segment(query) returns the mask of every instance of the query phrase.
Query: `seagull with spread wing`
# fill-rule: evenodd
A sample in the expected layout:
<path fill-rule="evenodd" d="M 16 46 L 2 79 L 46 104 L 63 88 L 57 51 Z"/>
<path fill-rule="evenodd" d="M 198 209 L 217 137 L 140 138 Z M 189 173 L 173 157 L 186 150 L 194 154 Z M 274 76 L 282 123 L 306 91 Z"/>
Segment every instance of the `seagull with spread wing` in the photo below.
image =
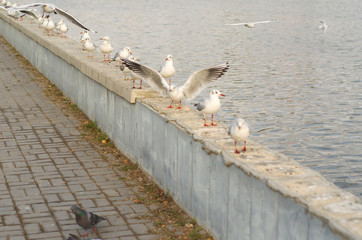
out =
<path fill-rule="evenodd" d="M 271 20 L 264 21 L 252 22 L 239 23 L 227 24 L 224 25 L 231 25 L 235 26 L 242 25 L 249 28 L 255 28 L 255 26 L 256 24 L 267 23 L 275 22 L 277 20 L 273 19 Z"/>
<path fill-rule="evenodd" d="M 229 68 L 228 62 L 197 71 L 191 74 L 187 81 L 180 87 L 170 86 L 167 82 L 162 76 L 159 72 L 151 68 L 129 60 L 127 59 L 122 59 L 126 66 L 134 72 L 139 75 L 153 88 L 158 91 L 163 95 L 169 95 L 172 101 L 168 108 L 172 108 L 172 102 L 179 102 L 178 109 L 181 109 L 181 102 L 184 97 L 189 101 L 195 98 L 206 86 L 210 82 L 217 79 L 223 75 Z"/>
<path fill-rule="evenodd" d="M 48 18 L 51 13 L 57 14 L 60 14 L 66 18 L 72 23 L 83 29 L 96 33 L 96 31 L 90 29 L 84 25 L 77 19 L 66 11 L 61 9 L 57 7 L 53 4 L 49 3 L 33 3 L 31 4 L 23 5 L 13 8 L 24 8 L 41 7 L 43 10 L 43 18 L 45 13 L 49 14 L 48 15 Z"/>

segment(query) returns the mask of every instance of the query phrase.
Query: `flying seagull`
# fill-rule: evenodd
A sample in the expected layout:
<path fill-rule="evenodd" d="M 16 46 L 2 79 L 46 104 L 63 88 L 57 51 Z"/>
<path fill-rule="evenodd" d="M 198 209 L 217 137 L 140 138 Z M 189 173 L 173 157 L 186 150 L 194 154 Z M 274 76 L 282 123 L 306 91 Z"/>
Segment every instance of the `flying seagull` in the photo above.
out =
<path fill-rule="evenodd" d="M 179 102 L 178 110 L 181 108 L 181 101 L 184 97 L 189 101 L 193 99 L 212 81 L 217 79 L 223 75 L 227 71 L 229 67 L 228 63 L 224 63 L 197 71 L 191 74 L 185 83 L 181 87 L 170 86 L 160 73 L 155 70 L 151 68 L 129 60 L 127 59 L 122 59 L 126 66 L 134 72 L 142 77 L 150 86 L 164 95 L 168 94 L 172 101 L 168 108 L 172 108 L 172 102 Z"/>
<path fill-rule="evenodd" d="M 252 22 L 237 23 L 227 24 L 224 25 L 231 25 L 235 26 L 242 25 L 249 28 L 255 28 L 255 26 L 256 24 L 267 23 L 275 22 L 277 20 L 273 19 L 271 20 L 264 21 Z"/>
<path fill-rule="evenodd" d="M 31 4 L 23 5 L 13 8 L 23 8 L 21 9 L 27 8 L 38 7 L 42 7 L 43 11 L 43 18 L 45 13 L 48 13 L 48 18 L 51 13 L 57 14 L 59 13 L 72 23 L 83 29 L 96 33 L 96 31 L 90 29 L 81 23 L 81 22 L 66 11 L 61 9 L 57 7 L 53 4 L 49 3 L 33 3 Z"/>

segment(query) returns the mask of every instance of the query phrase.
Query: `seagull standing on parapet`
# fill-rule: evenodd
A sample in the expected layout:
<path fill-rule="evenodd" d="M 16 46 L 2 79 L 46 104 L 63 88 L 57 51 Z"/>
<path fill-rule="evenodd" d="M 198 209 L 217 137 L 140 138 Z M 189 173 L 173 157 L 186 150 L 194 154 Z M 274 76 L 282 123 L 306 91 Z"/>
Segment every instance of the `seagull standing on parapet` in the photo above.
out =
<path fill-rule="evenodd" d="M 93 53 L 96 47 L 96 45 L 90 41 L 90 38 L 86 38 L 88 39 L 85 39 L 85 41 L 83 45 L 84 49 L 88 52 L 88 57 L 94 58 L 93 57 Z M 92 55 L 90 56 L 89 54 L 91 51 Z"/>
<path fill-rule="evenodd" d="M 221 96 L 225 96 L 225 95 L 219 92 L 220 91 L 215 89 L 210 93 L 209 97 L 202 99 L 199 103 L 195 104 L 196 109 L 202 113 L 203 113 L 204 122 L 204 126 L 208 126 L 206 122 L 206 115 L 204 114 L 212 114 L 212 119 L 211 126 L 216 126 L 216 124 L 214 124 L 213 118 L 213 114 L 217 112 L 220 109 L 221 105 L 219 97 Z"/>
<path fill-rule="evenodd" d="M 84 51 L 86 50 L 84 46 L 86 39 L 90 40 L 90 36 L 88 31 L 86 30 L 85 30 L 80 33 L 81 35 L 80 41 L 83 47 L 83 51 Z"/>
<path fill-rule="evenodd" d="M 88 211 L 82 209 L 75 205 L 74 204 L 71 208 L 72 213 L 75 214 L 76 219 L 76 223 L 80 226 L 85 230 L 85 232 L 82 236 L 88 236 L 87 229 L 93 229 L 93 230 L 96 234 L 97 230 L 96 225 L 100 222 L 106 219 L 104 218 L 92 213 L 93 212 L 86 212 Z"/>
<path fill-rule="evenodd" d="M 135 86 L 135 81 L 138 80 L 140 81 L 140 87 L 139 85 L 138 89 L 142 89 L 142 85 L 143 77 L 131 70 L 130 71 L 131 80 L 133 81 L 133 87 L 132 87 L 134 90 Z M 129 58 L 130 61 L 137 62 L 140 60 L 138 59 L 132 55 Z"/>
<path fill-rule="evenodd" d="M 106 55 L 108 55 L 108 63 L 109 62 L 111 61 L 110 57 L 110 53 L 113 51 L 113 47 L 111 45 L 110 40 L 108 36 L 105 36 L 102 38 L 99 39 L 104 41 L 103 42 L 101 45 L 101 51 L 104 55 L 104 61 L 107 61 L 106 59 Z"/>
<path fill-rule="evenodd" d="M 42 7 L 43 11 L 43 18 L 45 13 L 49 13 L 47 17 L 49 17 L 51 13 L 58 14 L 58 13 L 65 17 L 69 21 L 81 28 L 92 32 L 96 33 L 96 31 L 90 29 L 81 23 L 80 21 L 64 10 L 61 9 L 57 7 L 53 4 L 49 3 L 31 3 L 33 4 L 22 5 L 17 8 L 23 8 L 40 7 L 38 6 Z"/>
<path fill-rule="evenodd" d="M 127 73 L 131 73 L 132 71 L 126 66 L 124 62 L 121 62 L 120 69 L 124 74 L 124 80 L 127 80 L 127 76 L 126 78 Z M 132 55 L 129 55 L 128 58 L 129 60 L 134 61 L 138 61 L 140 60 L 136 58 Z M 131 88 L 135 88 L 135 82 L 133 79 L 133 87 Z"/>
<path fill-rule="evenodd" d="M 178 109 L 181 109 L 181 102 L 184 97 L 189 101 L 195 98 L 206 86 L 210 82 L 222 76 L 227 70 L 229 66 L 228 63 L 221 64 L 194 72 L 188 79 L 185 84 L 180 87 L 176 87 L 168 85 L 167 81 L 163 78 L 161 74 L 155 70 L 146 66 L 130 61 L 126 59 L 123 59 L 124 63 L 134 72 L 141 76 L 150 86 L 164 95 L 168 94 L 172 101 L 168 108 L 172 108 L 172 104 L 174 101 L 179 102 Z"/>
<path fill-rule="evenodd" d="M 55 27 L 57 35 L 58 34 L 60 34 L 60 27 L 63 22 L 64 24 L 64 20 L 62 19 L 60 19 L 57 23 Z"/>
<path fill-rule="evenodd" d="M 126 47 L 121 50 L 117 51 L 115 55 L 112 60 L 115 61 L 119 61 L 120 63 L 121 66 L 122 64 L 122 60 L 120 59 L 128 59 L 132 53 L 130 48 L 128 47 Z"/>
<path fill-rule="evenodd" d="M 60 37 L 63 38 L 67 38 L 66 33 L 68 32 L 68 28 L 66 24 L 65 23 L 64 21 L 61 25 L 59 31 L 60 29 Z"/>
<path fill-rule="evenodd" d="M 53 37 L 54 33 L 55 25 L 53 20 L 50 18 L 49 18 L 48 22 L 45 28 L 48 34 L 48 36 L 52 35 Z"/>
<path fill-rule="evenodd" d="M 319 26 L 320 27 L 318 28 L 323 30 L 323 35 L 327 30 L 328 26 L 325 21 L 321 20 L 320 23 L 323 23 Z"/>
<path fill-rule="evenodd" d="M 237 142 L 240 141 L 244 141 L 244 147 L 242 150 L 242 151 L 246 151 L 246 140 L 250 133 L 249 127 L 245 120 L 241 118 L 238 118 L 236 121 L 232 122 L 229 128 L 228 133 L 235 141 L 235 153 L 240 153 L 237 148 Z"/>
<path fill-rule="evenodd" d="M 252 22 L 237 23 L 229 24 L 224 24 L 227 25 L 233 25 L 235 26 L 242 25 L 249 28 L 255 28 L 255 26 L 256 24 L 267 23 L 275 22 L 277 20 L 273 19 L 271 20 L 264 21 Z"/>
<path fill-rule="evenodd" d="M 163 78 L 169 78 L 169 85 L 171 85 L 171 76 L 172 78 L 175 74 L 175 69 L 173 63 L 173 59 L 172 55 L 168 55 L 165 60 L 165 62 L 160 71 L 160 75 L 161 74 Z"/>

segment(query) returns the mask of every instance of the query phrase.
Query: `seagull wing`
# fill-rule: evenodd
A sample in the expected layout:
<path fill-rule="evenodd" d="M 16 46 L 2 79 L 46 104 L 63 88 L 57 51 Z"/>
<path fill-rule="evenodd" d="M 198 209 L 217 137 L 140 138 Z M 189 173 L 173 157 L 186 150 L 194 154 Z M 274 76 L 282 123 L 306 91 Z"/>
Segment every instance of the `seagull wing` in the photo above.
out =
<path fill-rule="evenodd" d="M 38 18 L 38 14 L 37 16 L 32 10 L 22 9 L 24 10 L 19 10 L 19 12 L 24 13 L 30 16 L 33 16 L 36 20 Z"/>
<path fill-rule="evenodd" d="M 20 5 L 16 7 L 12 7 L 15 8 L 26 8 L 35 7 L 47 5 L 49 3 L 32 3 L 30 4 Z"/>
<path fill-rule="evenodd" d="M 96 33 L 96 31 L 90 29 L 84 25 L 78 20 L 70 14 L 64 10 L 60 9 L 61 8 L 56 7 L 56 12 L 67 18 L 69 21 L 83 29 L 90 31 L 94 33 Z"/>
<path fill-rule="evenodd" d="M 260 21 L 256 22 L 252 22 L 251 24 L 255 24 L 264 23 L 268 23 L 276 21 L 275 19 L 271 19 L 273 20 Z"/>
<path fill-rule="evenodd" d="M 238 25 L 242 25 L 251 24 L 249 23 L 233 23 L 231 24 L 224 24 L 227 25 L 232 25 L 237 26 Z"/>
<path fill-rule="evenodd" d="M 224 24 L 227 25 L 245 25 L 249 24 L 247 25 L 253 24 L 264 23 L 268 23 L 276 21 L 277 20 L 273 19 L 271 20 L 264 21 L 252 22 L 237 23 L 229 24 Z"/>
<path fill-rule="evenodd" d="M 205 88 L 208 83 L 219 78 L 220 77 L 229 69 L 229 67 L 228 63 L 224 63 L 218 65 L 197 71 L 192 74 L 181 88 L 185 96 L 188 101 L 193 99 L 194 98 Z"/>
<path fill-rule="evenodd" d="M 163 95 L 167 95 L 168 91 L 169 91 L 169 86 L 168 84 L 160 74 L 155 70 L 146 66 L 140 64 L 136 62 L 126 59 L 122 59 L 126 66 L 135 73 L 142 77 L 152 88 L 158 91 Z"/>

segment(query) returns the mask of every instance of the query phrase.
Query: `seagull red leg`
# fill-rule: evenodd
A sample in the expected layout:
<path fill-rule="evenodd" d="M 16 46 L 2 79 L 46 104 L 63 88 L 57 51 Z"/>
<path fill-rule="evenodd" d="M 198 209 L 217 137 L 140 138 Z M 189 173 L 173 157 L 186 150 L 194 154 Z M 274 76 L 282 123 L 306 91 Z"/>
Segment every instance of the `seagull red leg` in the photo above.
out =
<path fill-rule="evenodd" d="M 237 150 L 237 141 L 235 141 L 235 153 L 238 154 L 241 152 Z"/>
<path fill-rule="evenodd" d="M 216 124 L 214 124 L 213 119 L 213 113 L 212 116 L 212 121 L 211 125 L 214 126 L 216 126 Z"/>
<path fill-rule="evenodd" d="M 243 151 L 246 151 L 246 140 L 244 140 L 244 146 Z"/>
<path fill-rule="evenodd" d="M 137 89 L 142 89 L 142 80 L 140 80 L 140 87 Z"/>
<path fill-rule="evenodd" d="M 178 105 L 177 109 L 181 109 L 181 101 L 180 99 L 179 106 Z"/>
<path fill-rule="evenodd" d="M 171 104 L 166 108 L 173 108 L 172 103 L 173 103 L 173 99 L 171 102 Z"/>

